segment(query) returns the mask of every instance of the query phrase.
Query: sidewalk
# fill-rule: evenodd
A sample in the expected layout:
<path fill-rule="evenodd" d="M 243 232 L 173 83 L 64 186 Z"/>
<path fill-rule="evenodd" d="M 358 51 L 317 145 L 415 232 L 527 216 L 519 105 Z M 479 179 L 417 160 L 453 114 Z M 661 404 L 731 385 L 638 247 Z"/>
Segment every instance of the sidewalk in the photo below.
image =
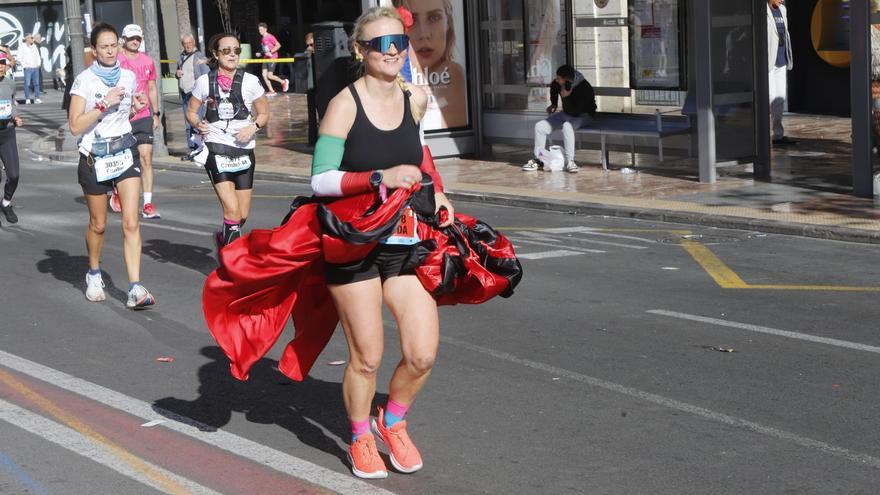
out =
<path fill-rule="evenodd" d="M 870 199 L 857 198 L 849 194 L 850 121 L 833 117 L 787 116 L 787 134 L 800 140 L 799 146 L 774 152 L 773 182 L 755 182 L 745 165 L 720 169 L 718 182 L 710 185 L 697 183 L 695 159 L 668 160 L 660 165 L 654 156 L 639 154 L 636 173 L 623 173 L 620 168 L 629 166 L 629 153 L 611 154 L 611 170 L 604 172 L 599 164 L 599 151 L 579 151 L 575 159 L 582 169 L 577 175 L 560 172 L 521 172 L 520 165 L 529 159 L 530 149 L 509 148 L 497 149 L 494 159 L 444 159 L 436 161 L 449 195 L 453 199 L 554 210 L 573 213 L 630 217 L 869 243 L 880 243 L 880 198 Z M 260 134 L 256 154 L 258 177 L 308 183 L 312 151 L 307 145 L 306 99 L 304 95 L 288 94 L 270 99 L 271 120 L 267 130 Z M 170 156 L 153 160 L 158 167 L 203 173 L 196 165 L 178 159 L 186 150 L 183 129 L 183 117 L 177 97 L 165 97 L 167 137 Z M 63 149 L 62 140 L 50 135 L 35 141 L 31 151 L 54 160 L 75 161 L 77 151 Z M 23 111 L 36 117 L 58 106 L 48 101 L 42 105 L 22 106 Z"/>

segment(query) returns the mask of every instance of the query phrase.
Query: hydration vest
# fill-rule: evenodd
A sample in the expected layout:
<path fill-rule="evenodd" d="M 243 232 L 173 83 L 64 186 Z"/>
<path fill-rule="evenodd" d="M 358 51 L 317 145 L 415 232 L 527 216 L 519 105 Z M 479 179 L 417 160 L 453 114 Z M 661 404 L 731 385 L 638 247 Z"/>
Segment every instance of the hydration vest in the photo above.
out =
<path fill-rule="evenodd" d="M 249 118 L 250 113 L 245 104 L 242 94 L 242 83 L 244 72 L 241 70 L 236 71 L 228 97 L 226 98 L 221 97 L 220 88 L 217 80 L 218 72 L 216 69 L 209 72 L 209 101 L 206 107 L 205 118 L 210 124 L 222 120 L 245 120 Z"/>

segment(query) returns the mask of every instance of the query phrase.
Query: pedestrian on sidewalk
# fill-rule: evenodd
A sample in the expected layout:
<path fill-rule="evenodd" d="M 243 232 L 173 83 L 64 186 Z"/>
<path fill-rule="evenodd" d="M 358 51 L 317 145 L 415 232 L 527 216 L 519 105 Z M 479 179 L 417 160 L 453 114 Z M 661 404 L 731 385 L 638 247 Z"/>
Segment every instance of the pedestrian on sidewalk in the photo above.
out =
<path fill-rule="evenodd" d="M 40 74 L 42 63 L 38 47 L 34 43 L 34 37 L 31 33 L 25 35 L 24 44 L 19 43 L 18 54 L 18 59 L 23 68 L 24 76 L 24 86 L 25 104 L 38 103 L 42 103 L 40 96 Z M 33 90 L 34 99 L 30 98 Z"/>
<path fill-rule="evenodd" d="M 161 219 L 153 204 L 153 192 L 154 178 L 152 162 L 154 131 L 159 126 L 161 114 L 158 110 L 159 106 L 159 96 L 156 83 L 157 75 L 155 63 L 146 53 L 140 51 L 143 41 L 143 30 L 138 24 L 129 24 L 123 29 L 122 36 L 124 42 L 122 52 L 119 61 L 122 68 L 130 70 L 135 74 L 137 83 L 137 92 L 148 95 L 149 104 L 138 111 L 131 119 L 132 132 L 137 140 L 140 159 L 143 170 L 141 175 L 143 188 L 143 204 L 142 218 L 147 219 Z M 119 211 L 119 196 L 115 190 L 111 196 L 111 208 L 115 211 Z"/>
<path fill-rule="evenodd" d="M 287 93 L 289 86 L 289 79 L 282 79 L 274 74 L 277 64 L 273 61 L 279 57 L 279 51 L 282 46 L 275 36 L 268 32 L 268 26 L 265 22 L 258 23 L 258 30 L 261 37 L 262 58 L 269 60 L 262 64 L 262 76 L 267 88 L 267 96 L 274 96 L 277 94 L 274 90 L 271 81 L 275 81 L 282 85 L 282 93 Z"/>
<path fill-rule="evenodd" d="M 544 166 L 543 159 L 546 155 L 546 144 L 547 136 L 555 130 L 562 129 L 564 145 L 565 161 L 564 170 L 571 173 L 577 173 L 579 168 L 574 161 L 575 149 L 575 130 L 591 123 L 597 108 L 594 89 L 581 73 L 568 64 L 561 66 L 557 69 L 555 79 L 550 85 L 550 105 L 547 109 L 548 118 L 540 121 L 534 127 L 534 159 L 529 160 L 521 169 L 525 171 L 535 171 Z M 562 97 L 562 110 L 558 112 L 558 98 Z"/>
<path fill-rule="evenodd" d="M 17 147 L 15 127 L 22 126 L 22 120 L 19 115 L 15 95 L 16 86 L 14 80 L 7 75 L 10 68 L 9 60 L 5 52 L 0 52 L 0 160 L 6 173 L 6 182 L 0 209 L 9 223 L 14 224 L 19 221 L 11 202 L 19 181 L 19 157 Z"/>
<path fill-rule="evenodd" d="M 44 57 L 44 54 L 47 59 L 50 59 L 48 51 L 42 44 L 43 40 L 42 35 L 38 32 L 33 33 L 34 45 L 37 49 L 37 51 L 40 56 L 41 66 L 40 70 L 37 71 L 39 87 L 44 92 L 46 91 L 43 79 L 42 61 Z"/>
<path fill-rule="evenodd" d="M 223 211 L 223 220 L 220 230 L 214 235 L 219 257 L 220 249 L 242 236 L 241 230 L 250 213 L 255 166 L 255 135 L 260 129 L 265 128 L 269 121 L 268 100 L 258 78 L 238 68 L 241 49 L 237 36 L 229 33 L 222 33 L 212 37 L 208 45 L 209 54 L 208 65 L 211 71 L 196 80 L 188 105 L 186 117 L 192 127 L 200 133 L 205 143 L 207 156 L 204 164 Z M 203 103 L 206 107 L 203 120 L 200 114 Z"/>
<path fill-rule="evenodd" d="M 90 43 L 95 55 L 93 64 L 77 76 L 72 85 L 68 124 L 72 135 L 79 136 L 78 145 L 79 152 L 78 175 L 89 213 L 89 224 L 86 234 L 86 242 L 89 260 L 89 270 L 86 275 L 86 299 L 93 302 L 105 301 L 104 285 L 100 264 L 108 212 L 107 193 L 114 189 L 118 190 L 122 213 L 123 253 L 130 283 L 126 305 L 129 309 L 140 309 L 155 304 L 155 299 L 140 281 L 140 266 L 142 245 L 138 214 L 138 199 L 141 187 L 141 166 L 136 138 L 132 135 L 131 117 L 147 106 L 147 98 L 144 93 L 136 91 L 137 85 L 134 73 L 121 67 L 118 60 L 119 38 L 116 29 L 105 23 L 97 23 L 90 34 Z"/>
<path fill-rule="evenodd" d="M 787 10 L 782 0 L 768 0 L 767 13 L 769 74 L 768 75 L 772 140 L 773 145 L 778 146 L 794 145 L 798 142 L 784 135 L 783 116 L 787 91 L 787 72 L 793 69 L 792 48 L 787 19 Z"/>
<path fill-rule="evenodd" d="M 184 118 L 187 144 L 191 153 L 197 150 L 199 146 L 195 141 L 195 137 L 198 133 L 190 124 L 186 116 L 188 105 L 196 80 L 203 75 L 208 74 L 209 70 L 206 57 L 196 46 L 196 42 L 193 34 L 184 34 L 181 38 L 182 50 L 179 56 L 176 73 L 179 85 L 179 90 Z M 200 120 L 204 118 L 204 107 L 200 107 L 199 116 Z M 184 157 L 184 159 L 192 160 L 192 154 Z"/>

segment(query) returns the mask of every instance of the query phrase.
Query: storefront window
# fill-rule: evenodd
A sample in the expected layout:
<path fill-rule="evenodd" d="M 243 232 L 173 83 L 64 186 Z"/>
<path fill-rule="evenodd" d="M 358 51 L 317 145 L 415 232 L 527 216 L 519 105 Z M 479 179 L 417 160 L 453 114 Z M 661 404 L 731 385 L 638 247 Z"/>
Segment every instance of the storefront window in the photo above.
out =
<path fill-rule="evenodd" d="M 486 0 L 480 6 L 482 59 L 491 62 L 483 65 L 483 91 L 484 107 L 497 110 L 542 110 L 546 108 L 549 94 L 547 86 L 552 79 L 558 66 L 566 62 L 566 31 L 564 1 L 526 0 Z"/>

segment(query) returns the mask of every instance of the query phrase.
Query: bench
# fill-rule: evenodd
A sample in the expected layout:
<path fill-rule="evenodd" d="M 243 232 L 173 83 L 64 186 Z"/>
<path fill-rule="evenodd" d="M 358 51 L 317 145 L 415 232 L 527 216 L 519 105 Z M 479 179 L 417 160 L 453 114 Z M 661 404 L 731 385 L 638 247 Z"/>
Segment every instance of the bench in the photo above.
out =
<path fill-rule="evenodd" d="M 691 130 L 691 121 L 690 116 L 663 117 L 667 114 L 681 112 L 678 110 L 665 112 L 657 111 L 653 114 L 627 114 L 598 112 L 590 124 L 575 130 L 577 147 L 582 148 L 582 136 L 587 135 L 596 135 L 600 137 L 602 163 L 603 170 L 608 170 L 609 155 L 607 140 L 607 136 L 622 136 L 632 138 L 631 145 L 631 164 L 635 167 L 635 138 L 642 138 L 656 139 L 659 158 L 662 163 L 664 159 L 663 139 L 674 135 L 689 134 Z"/>

